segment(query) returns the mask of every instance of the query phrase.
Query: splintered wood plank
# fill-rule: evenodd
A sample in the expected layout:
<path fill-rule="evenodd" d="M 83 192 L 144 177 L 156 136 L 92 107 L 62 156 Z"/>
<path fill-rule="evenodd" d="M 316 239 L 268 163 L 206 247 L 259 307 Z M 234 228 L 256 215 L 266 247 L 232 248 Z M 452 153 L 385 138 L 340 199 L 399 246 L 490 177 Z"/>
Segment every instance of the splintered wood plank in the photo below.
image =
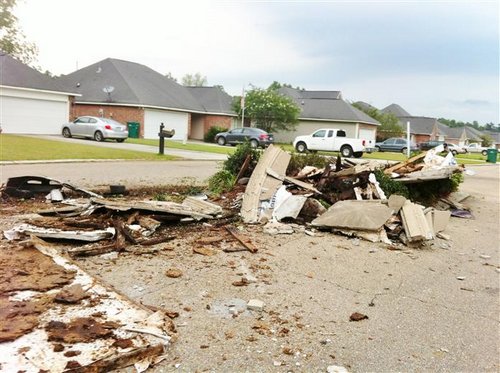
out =
<path fill-rule="evenodd" d="M 247 236 L 243 235 L 238 232 L 238 230 L 233 227 L 227 225 L 226 229 L 233 237 L 243 245 L 246 249 L 252 253 L 256 253 L 258 251 L 257 247 L 255 247 L 251 241 Z"/>
<path fill-rule="evenodd" d="M 266 174 L 269 168 L 279 175 L 285 176 L 286 169 L 290 160 L 291 156 L 279 148 L 272 145 L 270 145 L 263 154 L 260 159 L 251 176 L 244 195 L 240 212 L 245 223 L 257 223 L 259 219 L 259 215 L 260 201 L 271 198 L 274 193 L 282 183 L 282 181 Z"/>
<path fill-rule="evenodd" d="M 405 161 L 397 164 L 386 169 L 384 171 L 385 174 L 390 174 L 395 171 L 412 163 L 422 158 L 424 158 L 427 153 L 426 151 L 412 157 Z"/>

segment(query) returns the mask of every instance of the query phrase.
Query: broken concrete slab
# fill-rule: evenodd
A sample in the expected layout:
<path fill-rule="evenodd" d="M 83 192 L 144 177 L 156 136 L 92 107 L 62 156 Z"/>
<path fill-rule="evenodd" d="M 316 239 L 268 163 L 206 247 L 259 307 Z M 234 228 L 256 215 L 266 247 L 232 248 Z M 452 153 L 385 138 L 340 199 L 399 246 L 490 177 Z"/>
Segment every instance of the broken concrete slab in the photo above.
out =
<path fill-rule="evenodd" d="M 433 234 L 432 227 L 430 227 L 424 214 L 422 207 L 409 201 L 406 201 L 401 210 L 401 215 L 402 221 L 406 236 L 409 242 L 433 239 Z"/>
<path fill-rule="evenodd" d="M 374 231 L 378 231 L 392 215 L 392 210 L 377 200 L 364 200 L 360 201 L 354 200 L 340 201 L 331 206 L 324 214 L 312 221 L 311 225 L 318 227 L 344 228 Z"/>
<path fill-rule="evenodd" d="M 396 194 L 392 194 L 388 199 L 388 207 L 392 209 L 396 215 L 400 210 L 406 201 L 407 199 L 403 196 Z"/>
<path fill-rule="evenodd" d="M 259 311 L 259 312 L 263 310 L 265 303 L 262 301 L 258 299 L 251 299 L 247 304 L 247 309 L 255 311 Z"/>
<path fill-rule="evenodd" d="M 445 230 L 449 222 L 451 216 L 451 212 L 449 211 L 443 211 L 433 209 L 433 228 L 435 233 L 437 233 L 441 232 Z"/>

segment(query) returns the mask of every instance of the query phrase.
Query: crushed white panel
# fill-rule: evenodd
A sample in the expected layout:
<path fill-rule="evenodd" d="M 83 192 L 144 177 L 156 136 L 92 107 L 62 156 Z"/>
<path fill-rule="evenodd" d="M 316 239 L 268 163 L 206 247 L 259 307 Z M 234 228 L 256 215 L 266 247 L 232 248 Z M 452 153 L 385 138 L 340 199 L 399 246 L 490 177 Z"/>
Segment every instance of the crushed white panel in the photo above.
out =
<path fill-rule="evenodd" d="M 93 242 L 114 237 L 115 233 L 115 228 L 110 227 L 105 230 L 83 231 L 66 231 L 58 229 L 37 227 L 29 224 L 22 224 L 15 227 L 8 231 L 4 231 L 4 237 L 10 240 L 22 238 L 23 235 L 32 235 L 43 238 L 52 238 Z"/>
<path fill-rule="evenodd" d="M 37 373 L 43 370 L 57 373 L 64 371 L 68 361 L 75 360 L 85 367 L 102 360 L 126 360 L 127 365 L 135 363 L 139 359 L 125 355 L 143 351 L 140 359 L 153 355 L 162 355 L 171 338 L 167 333 L 170 320 L 161 312 L 154 313 L 134 303 L 125 297 L 105 287 L 77 266 L 58 254 L 56 250 L 46 245 L 43 241 L 37 240 L 34 245 L 38 250 L 52 258 L 54 262 L 68 270 L 76 270 L 76 275 L 71 285 L 80 284 L 90 295 L 93 300 L 89 299 L 82 300 L 80 304 L 68 306 L 55 303 L 47 310 L 39 316 L 40 326 L 13 341 L 0 343 L 0 366 L 2 371 L 9 372 L 23 371 L 29 373 Z M 52 342 L 48 342 L 48 336 L 44 329 L 45 325 L 52 320 L 56 321 L 67 322 L 80 317 L 90 317 L 97 313 L 102 313 L 98 320 L 102 322 L 115 322 L 121 325 L 114 330 L 115 337 L 99 339 L 86 343 L 63 344 L 67 346 L 65 351 L 54 352 Z M 113 345 L 117 338 L 132 339 L 134 346 L 125 349 L 121 349 Z M 16 298 L 30 299 L 36 295 L 31 291 L 22 291 L 15 294 Z M 64 352 L 70 349 L 82 352 L 78 356 L 68 357 L 64 356 Z M 53 289 L 47 293 L 55 293 L 61 289 Z M 24 347 L 29 347 L 28 351 L 22 352 Z"/>

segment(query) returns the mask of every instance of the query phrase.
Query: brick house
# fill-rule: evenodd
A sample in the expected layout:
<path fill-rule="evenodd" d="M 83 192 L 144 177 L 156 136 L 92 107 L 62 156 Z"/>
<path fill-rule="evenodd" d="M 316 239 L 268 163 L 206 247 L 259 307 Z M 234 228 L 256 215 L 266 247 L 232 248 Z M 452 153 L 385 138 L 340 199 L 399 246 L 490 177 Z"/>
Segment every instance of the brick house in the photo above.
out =
<path fill-rule="evenodd" d="M 146 66 L 137 63 L 121 60 L 108 58 L 62 77 L 58 79 L 60 84 L 82 95 L 73 102 L 70 114 L 72 119 L 84 115 L 109 117 L 125 124 L 132 122 L 139 123 L 139 138 L 157 138 L 160 124 L 164 123 L 165 129 L 175 129 L 175 134 L 173 139 L 182 140 L 190 138 L 202 139 L 211 122 L 230 128 L 237 115 L 230 111 L 230 104 L 223 110 L 219 107 L 211 105 L 212 100 L 204 100 L 193 96 L 193 90 L 183 86 Z M 218 87 L 206 87 L 211 96 L 220 97 L 221 106 L 228 101 L 226 96 L 224 101 L 224 93 Z"/>

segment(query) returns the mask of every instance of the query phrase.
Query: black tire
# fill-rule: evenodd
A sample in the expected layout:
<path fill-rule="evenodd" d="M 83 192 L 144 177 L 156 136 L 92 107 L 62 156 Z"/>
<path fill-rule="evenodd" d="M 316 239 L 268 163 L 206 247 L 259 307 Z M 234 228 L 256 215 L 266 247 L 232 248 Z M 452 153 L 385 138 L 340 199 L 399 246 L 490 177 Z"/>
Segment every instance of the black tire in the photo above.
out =
<path fill-rule="evenodd" d="M 456 150 L 452 150 L 451 152 L 453 156 L 456 156 L 458 154 Z"/>
<path fill-rule="evenodd" d="M 62 133 L 63 137 L 67 138 L 71 138 L 72 136 L 70 131 L 69 128 L 65 127 L 64 129 L 63 127 Z"/>
<path fill-rule="evenodd" d="M 94 140 L 98 142 L 102 142 L 104 139 L 102 132 L 98 131 L 97 130 L 94 134 Z"/>
<path fill-rule="evenodd" d="M 226 144 L 226 140 L 223 136 L 219 136 L 221 137 L 218 137 L 216 141 L 218 142 L 216 143 L 220 145 L 223 146 Z"/>
<path fill-rule="evenodd" d="M 307 150 L 307 146 L 304 142 L 300 142 L 296 144 L 296 150 L 300 153 L 305 153 Z"/>
<path fill-rule="evenodd" d="M 363 154 L 363 152 L 354 152 L 353 155 L 355 158 L 361 158 Z"/>
<path fill-rule="evenodd" d="M 120 143 L 124 142 L 126 140 L 124 139 L 116 139 L 117 142 Z"/>
<path fill-rule="evenodd" d="M 254 149 L 258 147 L 259 146 L 259 142 L 257 140 L 253 139 L 251 141 L 250 139 L 250 144 L 251 148 L 255 148 Z"/>
<path fill-rule="evenodd" d="M 375 151 L 378 152 L 382 152 L 381 148 L 379 146 L 375 146 Z"/>
<path fill-rule="evenodd" d="M 406 147 L 401 149 L 401 153 L 405 154 L 407 152 L 407 148 Z"/>
<path fill-rule="evenodd" d="M 481 151 L 481 154 L 484 156 L 488 155 L 487 154 L 487 152 L 488 151 L 485 150 Z"/>
<path fill-rule="evenodd" d="M 343 145 L 340 150 L 341 155 L 346 158 L 352 157 L 353 155 L 353 150 L 351 146 L 347 145 Z"/>

